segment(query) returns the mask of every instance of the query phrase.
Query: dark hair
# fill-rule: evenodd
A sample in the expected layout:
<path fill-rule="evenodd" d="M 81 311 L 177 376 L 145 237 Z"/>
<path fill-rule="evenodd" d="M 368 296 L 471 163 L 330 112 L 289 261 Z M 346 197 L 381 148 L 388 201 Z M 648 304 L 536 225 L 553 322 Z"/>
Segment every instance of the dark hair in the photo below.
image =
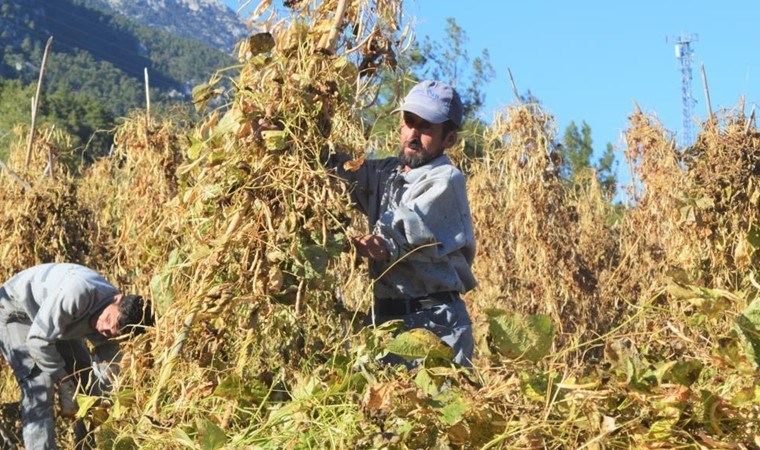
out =
<path fill-rule="evenodd" d="M 448 135 L 451 131 L 457 131 L 459 130 L 459 126 L 458 126 L 451 120 L 447 120 L 447 121 L 443 123 L 443 133 L 444 137 Z"/>
<path fill-rule="evenodd" d="M 129 333 L 135 335 L 141 334 L 145 331 L 145 327 L 153 326 L 155 322 L 152 306 L 152 302 L 148 299 L 144 299 L 139 295 L 124 295 L 117 305 L 120 315 L 117 326 L 119 330 L 123 330 L 125 334 Z"/>

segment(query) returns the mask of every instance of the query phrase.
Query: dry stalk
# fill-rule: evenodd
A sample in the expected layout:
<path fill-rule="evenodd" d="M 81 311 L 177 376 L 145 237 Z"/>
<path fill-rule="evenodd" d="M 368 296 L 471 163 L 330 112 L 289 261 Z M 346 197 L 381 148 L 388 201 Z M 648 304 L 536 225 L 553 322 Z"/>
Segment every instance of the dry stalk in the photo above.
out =
<path fill-rule="evenodd" d="M 30 163 L 33 144 L 35 138 L 37 114 L 42 93 L 42 87 L 46 64 L 52 43 L 53 37 L 51 36 L 47 41 L 42 60 L 35 96 L 32 103 L 32 111 L 31 124 L 27 141 L 26 156 L 24 166 L 24 172 L 28 169 Z"/>

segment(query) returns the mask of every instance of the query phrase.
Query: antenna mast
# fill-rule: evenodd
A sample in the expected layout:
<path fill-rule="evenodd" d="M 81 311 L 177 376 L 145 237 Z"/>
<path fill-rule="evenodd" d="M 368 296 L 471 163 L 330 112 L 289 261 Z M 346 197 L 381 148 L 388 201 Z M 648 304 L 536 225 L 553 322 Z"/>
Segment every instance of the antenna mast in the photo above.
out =
<path fill-rule="evenodd" d="M 693 50 L 690 43 L 698 41 L 698 35 L 683 33 L 671 40 L 675 42 L 675 56 L 680 60 L 681 84 L 682 118 L 682 130 L 680 142 L 682 148 L 688 148 L 693 142 L 693 123 L 692 119 L 695 101 L 691 93 Z"/>

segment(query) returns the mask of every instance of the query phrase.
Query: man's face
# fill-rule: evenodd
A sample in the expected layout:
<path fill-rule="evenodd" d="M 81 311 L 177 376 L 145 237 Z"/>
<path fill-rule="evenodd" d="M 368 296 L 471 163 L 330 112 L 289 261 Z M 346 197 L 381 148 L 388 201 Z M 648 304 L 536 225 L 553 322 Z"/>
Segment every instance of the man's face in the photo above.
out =
<path fill-rule="evenodd" d="M 100 334 L 107 338 L 112 338 L 120 335 L 121 331 L 118 327 L 118 323 L 121 316 L 121 313 L 118 307 L 119 300 L 120 302 L 123 295 L 118 295 L 113 299 L 115 300 L 103 309 L 100 314 L 96 314 L 91 320 L 92 327 Z"/>
<path fill-rule="evenodd" d="M 434 124 L 411 112 L 404 111 L 402 117 L 399 158 L 406 170 L 422 166 L 442 154 L 444 149 L 453 144 L 456 138 L 456 131 L 451 131 L 444 136 L 444 124 Z"/>

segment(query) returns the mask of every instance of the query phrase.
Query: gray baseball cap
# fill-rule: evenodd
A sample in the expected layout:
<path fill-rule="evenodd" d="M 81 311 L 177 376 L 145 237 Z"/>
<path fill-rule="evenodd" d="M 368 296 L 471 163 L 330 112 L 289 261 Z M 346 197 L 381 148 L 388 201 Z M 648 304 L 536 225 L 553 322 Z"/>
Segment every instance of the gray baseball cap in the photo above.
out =
<path fill-rule="evenodd" d="M 432 80 L 427 80 L 421 82 L 414 86 L 404 99 L 403 104 L 396 110 L 410 112 L 415 114 L 431 123 L 441 123 L 451 120 L 457 127 L 461 126 L 463 110 L 462 102 L 459 95 L 454 88 L 444 82 Z"/>

